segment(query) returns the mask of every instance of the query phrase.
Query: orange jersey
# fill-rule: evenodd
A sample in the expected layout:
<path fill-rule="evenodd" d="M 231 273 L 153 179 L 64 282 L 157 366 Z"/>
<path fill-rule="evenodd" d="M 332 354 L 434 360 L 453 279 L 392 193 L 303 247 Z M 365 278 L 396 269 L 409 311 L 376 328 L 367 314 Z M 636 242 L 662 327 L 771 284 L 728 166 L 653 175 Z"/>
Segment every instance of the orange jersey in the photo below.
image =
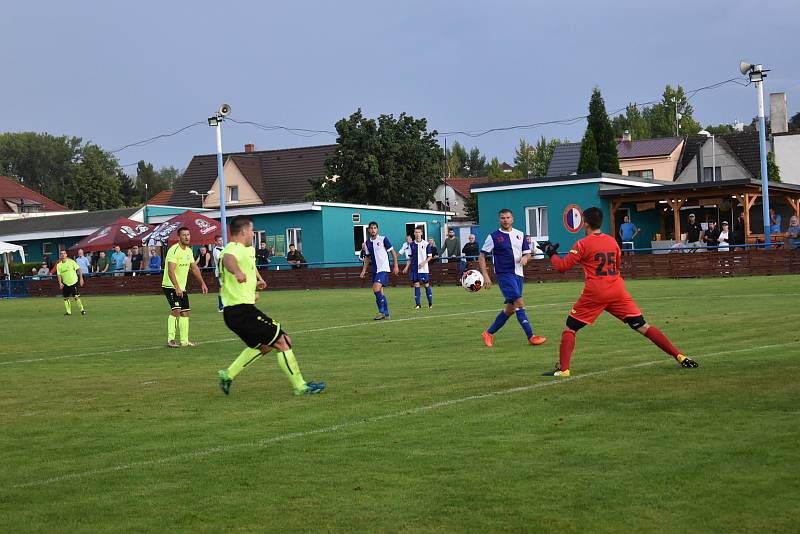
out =
<path fill-rule="evenodd" d="M 551 258 L 551 263 L 561 272 L 565 272 L 579 263 L 583 268 L 586 282 L 585 293 L 613 296 L 625 287 L 619 272 L 619 263 L 621 256 L 621 251 L 615 239 L 603 233 L 589 235 L 575 243 L 566 256 L 562 258 L 556 255 Z"/>

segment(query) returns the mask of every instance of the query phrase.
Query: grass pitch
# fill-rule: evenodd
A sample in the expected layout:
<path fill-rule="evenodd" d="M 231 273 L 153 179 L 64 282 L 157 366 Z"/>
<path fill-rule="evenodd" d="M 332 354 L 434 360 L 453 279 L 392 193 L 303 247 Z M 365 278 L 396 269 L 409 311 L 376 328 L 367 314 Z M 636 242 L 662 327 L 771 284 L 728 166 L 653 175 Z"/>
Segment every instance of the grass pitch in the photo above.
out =
<path fill-rule="evenodd" d="M 228 365 L 244 346 L 224 326 L 213 296 L 192 295 L 191 336 L 198 348 L 174 350 L 165 348 L 167 305 L 163 297 L 99 297 L 86 290 L 87 316 L 63 317 L 61 298 L 0 301 L 2 390 L 0 401 L 2 468 L 0 472 L 0 525 L 12 532 L 311 531 L 445 532 L 594 531 L 730 532 L 795 531 L 799 522 L 800 332 L 797 328 L 798 277 L 630 282 L 626 284 L 646 316 L 702 367 L 685 371 L 643 338 L 608 315 L 578 334 L 571 379 L 560 381 L 538 375 L 555 365 L 563 319 L 582 288 L 575 283 L 526 285 L 527 311 L 537 333 L 550 338 L 543 347 L 530 347 L 513 317 L 497 336 L 494 349 L 485 349 L 478 334 L 490 324 L 502 301 L 496 288 L 471 295 L 456 287 L 434 288 L 434 310 L 414 310 L 411 288 L 388 289 L 392 320 L 373 323 L 374 299 L 369 289 L 263 293 L 259 306 L 282 323 L 294 337 L 295 351 L 306 380 L 328 380 L 329 390 L 318 396 L 296 398 L 270 353 L 240 374 L 227 398 L 218 389 L 215 370 Z"/>

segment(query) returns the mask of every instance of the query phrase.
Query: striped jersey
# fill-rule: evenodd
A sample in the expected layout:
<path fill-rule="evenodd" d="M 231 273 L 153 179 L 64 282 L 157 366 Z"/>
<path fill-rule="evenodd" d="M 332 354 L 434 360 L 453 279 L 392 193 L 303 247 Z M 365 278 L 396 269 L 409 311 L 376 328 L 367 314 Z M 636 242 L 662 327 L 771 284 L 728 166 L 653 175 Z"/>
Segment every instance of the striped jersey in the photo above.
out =
<path fill-rule="evenodd" d="M 366 243 L 367 248 L 366 255 L 370 257 L 370 268 L 373 273 L 386 272 L 390 272 L 389 253 L 393 248 L 388 238 L 378 235 L 374 239 L 369 238 Z"/>
<path fill-rule="evenodd" d="M 484 253 L 493 253 L 494 272 L 498 274 L 505 273 L 513 273 L 519 276 L 523 276 L 523 272 L 520 260 L 524 254 L 530 253 L 530 247 L 523 233 L 513 228 L 508 232 L 499 229 L 488 235 L 481 251 Z"/>

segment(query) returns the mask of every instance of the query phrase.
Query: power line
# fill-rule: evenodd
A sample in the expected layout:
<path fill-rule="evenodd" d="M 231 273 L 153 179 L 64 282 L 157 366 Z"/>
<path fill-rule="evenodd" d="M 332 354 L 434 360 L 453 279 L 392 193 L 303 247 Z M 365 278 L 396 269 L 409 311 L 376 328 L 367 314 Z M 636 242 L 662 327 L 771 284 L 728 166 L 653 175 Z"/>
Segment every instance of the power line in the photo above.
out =
<path fill-rule="evenodd" d="M 117 153 L 129 148 L 145 146 L 150 144 L 158 140 L 177 135 L 193 127 L 207 123 L 204 121 L 199 121 L 190 124 L 170 133 L 161 134 L 150 138 L 125 145 L 109 152 L 113 154 Z"/>
<path fill-rule="evenodd" d="M 321 134 L 338 135 L 337 133 L 329 130 L 317 130 L 302 128 L 296 128 L 277 125 L 271 125 L 259 123 L 252 121 L 239 120 L 229 117 L 225 118 L 237 124 L 250 125 L 266 131 L 270 131 L 281 130 L 302 137 L 314 137 Z"/>

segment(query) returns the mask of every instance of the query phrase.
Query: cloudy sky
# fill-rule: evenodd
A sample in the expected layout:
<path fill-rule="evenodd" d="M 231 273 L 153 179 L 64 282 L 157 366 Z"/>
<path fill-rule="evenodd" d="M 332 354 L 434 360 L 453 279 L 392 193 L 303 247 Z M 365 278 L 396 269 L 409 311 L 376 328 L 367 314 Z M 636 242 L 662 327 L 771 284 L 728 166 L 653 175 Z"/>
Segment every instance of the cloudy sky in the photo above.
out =
<path fill-rule="evenodd" d="M 332 131 L 335 122 L 361 107 L 367 116 L 403 112 L 428 119 L 431 130 L 470 131 L 570 118 L 585 114 L 592 87 L 601 87 L 609 112 L 626 104 L 657 99 L 667 83 L 693 89 L 736 77 L 740 58 L 762 63 L 772 70 L 766 86 L 768 92 L 787 91 L 790 113 L 800 111 L 800 59 L 797 44 L 800 3 L 794 0 L 548 2 L 512 0 L 476 1 L 311 1 L 263 2 L 153 1 L 120 2 L 82 1 L 7 2 L 0 17 L 0 44 L 2 67 L 0 131 L 32 131 L 81 136 L 111 150 L 204 120 L 224 101 L 232 105 L 234 118 L 263 124 Z M 160 166 L 186 167 L 193 154 L 215 152 L 214 132 L 203 123 L 175 136 L 117 153 L 123 165 L 143 159 Z M 755 88 L 729 84 L 693 97 L 695 116 L 702 124 L 750 120 L 757 113 Z M 540 135 L 579 140 L 585 125 L 581 123 L 453 138 L 509 162 L 520 137 L 533 141 Z M 310 137 L 227 122 L 223 132 L 226 151 L 240 150 L 247 141 L 262 149 L 334 143 L 336 137 L 324 133 Z"/>

